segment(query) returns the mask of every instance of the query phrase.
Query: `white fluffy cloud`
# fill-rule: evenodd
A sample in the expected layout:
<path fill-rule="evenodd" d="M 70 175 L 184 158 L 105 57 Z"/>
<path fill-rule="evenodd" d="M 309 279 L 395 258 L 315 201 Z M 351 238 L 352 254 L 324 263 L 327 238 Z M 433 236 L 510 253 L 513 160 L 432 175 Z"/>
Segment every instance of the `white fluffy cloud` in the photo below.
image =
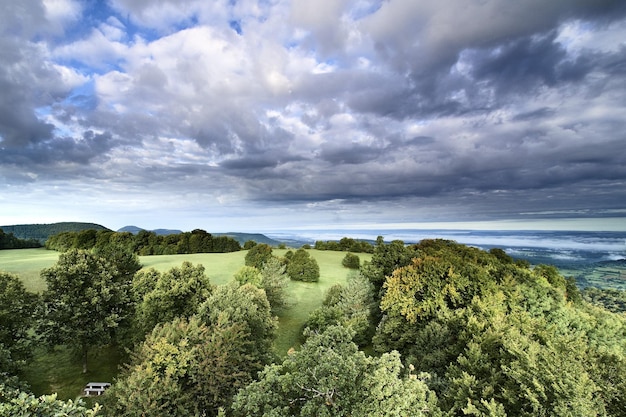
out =
<path fill-rule="evenodd" d="M 251 204 L 276 207 L 332 207 L 343 213 L 352 207 L 362 215 L 382 210 L 411 217 L 411 204 L 437 201 L 436 207 L 447 206 L 449 217 L 514 216 L 522 199 L 528 205 L 524 212 L 585 207 L 591 211 L 619 209 L 625 195 L 605 193 L 608 186 L 626 179 L 623 145 L 624 80 L 623 57 L 626 37 L 625 10 L 621 2 L 557 1 L 416 2 L 363 0 L 320 1 L 133 1 L 85 2 L 65 0 L 25 1 L 22 9 L 3 1 L 0 10 L 12 19 L 0 21 L 2 39 L 0 119 L 0 175 L 8 181 L 44 184 L 46 176 L 77 184 L 85 178 L 122 194 L 124 186 L 155 183 L 155 194 L 181 192 L 207 204 Z M 446 210 L 423 210 L 425 216 L 445 216 Z M 576 198 L 587 192 L 594 198 Z"/>

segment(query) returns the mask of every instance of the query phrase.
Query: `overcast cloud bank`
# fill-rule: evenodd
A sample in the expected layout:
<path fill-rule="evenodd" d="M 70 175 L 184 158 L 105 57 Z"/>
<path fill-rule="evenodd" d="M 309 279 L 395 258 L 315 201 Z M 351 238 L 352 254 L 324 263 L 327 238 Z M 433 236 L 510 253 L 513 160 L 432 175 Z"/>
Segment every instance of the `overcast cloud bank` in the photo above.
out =
<path fill-rule="evenodd" d="M 3 224 L 81 220 L 99 222 L 113 229 L 128 224 L 186 229 L 201 227 L 214 231 L 271 229 L 307 225 L 391 222 L 525 220 L 572 218 L 609 219 L 617 226 L 626 215 L 626 5 L 623 1 L 569 0 L 511 2 L 330 0 L 326 1 L 148 1 L 0 0 L 0 216 Z"/>

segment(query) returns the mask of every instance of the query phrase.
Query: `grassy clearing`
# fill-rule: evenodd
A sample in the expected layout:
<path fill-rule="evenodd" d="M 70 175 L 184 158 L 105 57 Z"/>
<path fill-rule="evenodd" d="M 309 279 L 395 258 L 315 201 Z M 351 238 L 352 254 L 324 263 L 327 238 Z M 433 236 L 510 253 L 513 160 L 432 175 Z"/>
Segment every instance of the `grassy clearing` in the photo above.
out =
<path fill-rule="evenodd" d="M 89 353 L 88 362 L 88 370 L 87 374 L 82 374 L 82 359 L 68 348 L 59 346 L 52 350 L 41 348 L 36 349 L 33 359 L 29 362 L 22 375 L 23 379 L 29 382 L 31 389 L 35 395 L 42 395 L 57 392 L 59 399 L 74 399 L 81 396 L 84 386 L 89 382 L 112 382 L 114 378 L 118 374 L 119 364 L 125 361 L 126 355 L 123 350 L 113 347 L 94 349 Z"/>
<path fill-rule="evenodd" d="M 89 371 L 86 375 L 82 374 L 82 363 L 66 348 L 58 347 L 52 352 L 39 348 L 24 373 L 24 379 L 30 383 L 34 393 L 39 395 L 57 392 L 60 399 L 73 399 L 80 395 L 85 383 L 92 381 L 112 381 L 119 371 L 119 365 L 125 359 L 123 353 L 113 348 L 104 348 L 91 352 L 89 360 Z M 341 265 L 345 252 L 322 251 L 310 250 L 311 256 L 316 259 L 320 267 L 320 281 L 316 283 L 290 282 L 288 289 L 290 304 L 279 316 L 279 331 L 274 346 L 276 353 L 281 356 L 285 356 L 289 348 L 299 346 L 299 339 L 304 324 L 310 312 L 319 307 L 327 290 L 333 285 L 345 283 L 351 271 Z M 206 274 L 214 285 L 221 285 L 231 280 L 235 272 L 245 264 L 246 251 L 224 253 L 147 256 L 139 257 L 144 268 L 152 268 L 164 272 L 174 267 L 178 267 L 185 261 L 205 266 Z M 42 249 L 21 249 L 23 250 L 0 251 L 0 270 L 14 273 L 22 278 L 29 291 L 40 292 L 45 289 L 45 283 L 39 276 L 41 269 L 52 266 L 58 259 L 59 253 Z M 372 259 L 370 254 L 359 254 L 361 262 Z M 283 256 L 287 250 L 274 250 L 274 255 Z"/>
<path fill-rule="evenodd" d="M 59 253 L 55 251 L 50 251 L 42 248 L 36 249 L 28 249 L 0 250 L 0 271 L 10 272 L 19 276 L 22 280 L 27 290 L 36 293 L 42 292 L 46 288 L 46 284 L 40 277 L 40 273 L 42 269 L 47 268 L 55 264 L 59 257 Z"/>

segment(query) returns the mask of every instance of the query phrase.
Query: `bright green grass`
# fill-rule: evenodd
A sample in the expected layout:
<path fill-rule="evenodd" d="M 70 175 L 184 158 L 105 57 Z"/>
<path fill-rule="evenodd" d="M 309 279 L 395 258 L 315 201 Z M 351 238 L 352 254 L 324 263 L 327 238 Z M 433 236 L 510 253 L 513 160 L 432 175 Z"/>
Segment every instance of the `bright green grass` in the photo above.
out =
<path fill-rule="evenodd" d="M 91 353 L 88 374 L 83 375 L 81 361 L 72 355 L 67 349 L 57 348 L 52 353 L 40 348 L 26 370 L 23 378 L 31 384 L 33 392 L 38 395 L 57 392 L 60 399 L 72 399 L 79 395 L 85 384 L 90 381 L 111 382 L 117 374 L 120 364 L 124 358 L 120 352 L 110 348 L 95 350 Z M 345 283 L 351 271 L 341 265 L 345 252 L 309 250 L 311 256 L 316 259 L 320 267 L 320 280 L 316 283 L 290 282 L 288 289 L 290 304 L 279 316 L 279 330 L 274 346 L 276 353 L 281 356 L 285 356 L 289 348 L 298 346 L 302 329 L 310 312 L 319 307 L 327 290 L 333 285 Z M 144 268 L 152 268 L 164 272 L 174 267 L 178 267 L 186 260 L 196 265 L 202 264 L 208 277 L 213 284 L 220 285 L 230 281 L 236 271 L 245 264 L 246 250 L 223 254 L 200 254 L 145 256 L 139 258 Z M 0 250 L 0 270 L 14 273 L 23 279 L 27 288 L 32 291 L 39 292 L 45 289 L 45 283 L 39 277 L 40 270 L 53 265 L 58 259 L 58 252 L 41 249 L 24 249 L 12 251 Z M 362 263 L 367 260 L 371 260 L 371 255 L 359 254 Z M 287 250 L 273 250 L 274 255 L 283 256 Z"/>
<path fill-rule="evenodd" d="M 27 290 L 33 292 L 38 293 L 42 291 L 46 288 L 46 284 L 40 277 L 40 273 L 42 269 L 47 268 L 55 264 L 59 258 L 59 253 L 55 251 L 50 251 L 42 248 L 36 249 L 0 250 L 0 271 L 9 272 L 19 276 L 23 282 Z"/>

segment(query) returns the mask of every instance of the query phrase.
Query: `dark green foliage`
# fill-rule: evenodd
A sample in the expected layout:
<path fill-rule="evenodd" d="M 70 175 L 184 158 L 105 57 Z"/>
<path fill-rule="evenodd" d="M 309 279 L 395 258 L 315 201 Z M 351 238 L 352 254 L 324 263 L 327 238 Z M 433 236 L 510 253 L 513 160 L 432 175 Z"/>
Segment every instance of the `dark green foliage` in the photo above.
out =
<path fill-rule="evenodd" d="M 367 241 L 359 240 L 352 239 L 352 238 L 345 237 L 337 241 L 316 241 L 314 247 L 318 250 L 345 251 L 360 253 L 374 253 L 374 246 Z"/>
<path fill-rule="evenodd" d="M 42 247 L 41 243 L 35 239 L 22 239 L 18 238 L 11 232 L 5 234 L 4 229 L 0 228 L 0 250 L 5 249 L 14 249 L 33 248 Z"/>
<path fill-rule="evenodd" d="M 309 252 L 304 249 L 298 249 L 289 259 L 286 271 L 289 276 L 292 280 L 308 282 L 318 282 L 320 275 L 319 266 L 316 260 L 310 256 Z"/>
<path fill-rule="evenodd" d="M 42 294 L 43 302 L 39 316 L 38 333 L 49 345 L 66 344 L 75 348 L 83 355 L 83 372 L 87 371 L 87 352 L 89 347 L 109 343 L 114 337 L 116 331 L 121 323 L 128 322 L 132 311 L 131 283 L 127 274 L 120 271 L 113 261 L 98 256 L 88 251 L 73 249 L 61 255 L 55 265 L 42 271 L 41 275 L 47 284 L 47 290 Z"/>
<path fill-rule="evenodd" d="M 617 313 L 622 313 L 626 312 L 626 291 L 613 289 L 603 289 L 592 287 L 587 287 L 582 292 L 582 297 L 587 301 L 591 303 L 605 308 L 610 311 Z"/>
<path fill-rule="evenodd" d="M 342 261 L 342 265 L 347 268 L 354 269 L 359 269 L 360 267 L 360 258 L 356 255 L 352 253 L 347 253 L 343 259 Z"/>
<path fill-rule="evenodd" d="M 65 232 L 78 232 L 85 230 L 92 229 L 98 231 L 107 231 L 108 229 L 100 225 L 91 223 L 71 222 L 58 222 L 60 223 L 46 224 L 30 224 L 6 226 L 1 226 L 5 233 L 13 233 L 17 238 L 30 240 L 31 238 L 40 242 L 44 242 L 50 237 Z"/>
<path fill-rule="evenodd" d="M 258 381 L 252 383 L 237 394 L 233 407 L 236 416 L 270 416 L 279 417 L 300 416 L 304 417 L 343 416 L 363 417 L 376 416 L 426 416 L 433 417 L 441 415 L 434 396 L 423 382 L 414 375 L 403 374 L 401 362 L 397 353 L 386 354 L 376 358 L 365 356 L 352 341 L 352 333 L 339 325 L 327 329 L 324 333 L 311 336 L 300 350 L 289 355 L 282 364 L 268 366 L 259 376 Z"/>
<path fill-rule="evenodd" d="M 410 263 L 413 258 L 417 256 L 417 249 L 405 246 L 404 242 L 399 240 L 395 240 L 388 244 L 385 244 L 383 239 L 380 235 L 377 239 L 377 243 L 370 263 L 362 268 L 363 275 L 374 285 L 376 294 L 382 298 L 381 290 L 386 277 L 391 275 L 393 271 Z"/>
<path fill-rule="evenodd" d="M 272 256 L 272 248 L 267 244 L 257 244 L 251 248 L 245 257 L 245 265 L 257 268 L 258 270 L 262 269 L 264 265 Z"/>
<path fill-rule="evenodd" d="M 33 322 L 34 312 L 37 300 L 37 296 L 26 291 L 25 287 L 19 278 L 14 275 L 0 271 L 0 344 L 8 353 L 13 361 L 20 361 L 29 357 L 30 351 L 30 339 L 27 334 Z M 0 368 L 0 372 L 5 369 Z"/>
<path fill-rule="evenodd" d="M 74 248 L 102 250 L 109 246 L 122 247 L 140 256 L 151 255 L 200 253 L 222 253 L 238 251 L 242 248 L 235 239 L 227 236 L 215 236 L 200 229 L 196 229 L 191 232 L 186 232 L 178 234 L 160 235 L 151 231 L 141 230 L 135 235 L 129 232 L 114 232 L 107 230 L 94 230 L 76 232 L 68 231 L 51 236 L 46 242 L 46 248 L 63 252 Z"/>
<path fill-rule="evenodd" d="M 248 240 L 244 243 L 243 248 L 245 250 L 249 250 L 253 248 L 253 247 L 257 245 L 257 242 L 256 242 L 252 240 Z"/>

